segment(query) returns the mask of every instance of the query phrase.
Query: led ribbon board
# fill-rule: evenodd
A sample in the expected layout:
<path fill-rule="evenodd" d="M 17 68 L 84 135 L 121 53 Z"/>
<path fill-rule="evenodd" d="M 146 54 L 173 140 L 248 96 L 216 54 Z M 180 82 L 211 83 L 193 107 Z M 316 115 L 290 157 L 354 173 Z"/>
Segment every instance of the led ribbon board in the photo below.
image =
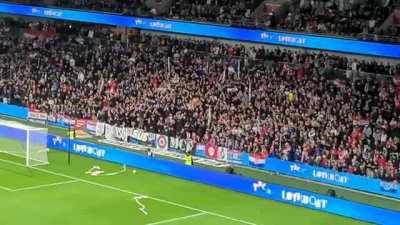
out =
<path fill-rule="evenodd" d="M 366 176 L 362 176 L 349 173 L 336 171 L 332 169 L 328 169 L 320 167 L 316 167 L 306 164 L 280 160 L 276 158 L 268 158 L 267 162 L 263 165 L 257 166 L 253 166 L 249 161 L 248 153 L 243 153 L 242 158 L 241 165 L 252 167 L 256 167 L 258 169 L 265 170 L 277 173 L 284 174 L 305 179 L 338 186 L 364 191 L 390 197 L 400 199 L 400 185 L 395 182 L 386 182 L 379 179 L 371 178 Z M 232 163 L 237 163 L 233 161 Z"/>
<path fill-rule="evenodd" d="M 220 25 L 215 25 L 199 23 L 145 18 L 124 16 L 114 14 L 95 12 L 91 12 L 44 7 L 40 7 L 7 3 L 0 3 L 0 13 L 40 17 L 55 19 L 75 21 L 127 27 L 158 31 L 177 33 L 198 36 L 205 36 L 215 38 L 220 38 L 240 41 L 244 41 L 287 46 L 292 47 L 298 47 L 355 54 L 394 58 L 400 58 L 400 45 L 356 40 L 352 39 L 339 38 L 324 36 L 299 34 L 283 32 L 277 32 L 254 29 L 239 28 Z"/>

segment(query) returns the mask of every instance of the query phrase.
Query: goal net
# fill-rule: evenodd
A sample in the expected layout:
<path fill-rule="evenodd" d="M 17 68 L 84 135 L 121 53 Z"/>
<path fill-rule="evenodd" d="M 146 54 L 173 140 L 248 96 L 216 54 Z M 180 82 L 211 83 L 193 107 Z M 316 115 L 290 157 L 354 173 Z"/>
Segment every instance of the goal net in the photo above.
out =
<path fill-rule="evenodd" d="M 38 128 L 32 127 L 15 122 L 0 120 L 0 151 L 5 153 L 20 157 L 25 158 L 25 162 L 26 166 L 34 166 L 48 164 L 47 149 L 47 128 Z"/>

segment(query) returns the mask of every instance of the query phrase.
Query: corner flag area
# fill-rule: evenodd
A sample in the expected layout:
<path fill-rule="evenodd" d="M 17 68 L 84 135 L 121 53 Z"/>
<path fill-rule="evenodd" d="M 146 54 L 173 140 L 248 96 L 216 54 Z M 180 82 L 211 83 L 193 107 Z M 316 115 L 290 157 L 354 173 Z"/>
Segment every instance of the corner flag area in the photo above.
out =
<path fill-rule="evenodd" d="M 67 154 L 51 150 L 48 154 L 50 164 L 33 167 L 26 167 L 22 158 L 15 157 L 8 154 L 0 153 L 0 200 L 1 224 L 8 225 L 51 225 L 56 224 L 69 225 L 84 224 L 107 225 L 113 224 L 124 225 L 154 225 L 158 224 L 175 225 L 197 225 L 201 224 L 210 225 L 259 225 L 263 224 L 284 225 L 300 224 L 304 225 L 367 224 L 355 220 L 279 203 L 213 187 L 182 180 L 171 177 L 110 163 L 73 155 L 71 159 L 71 165 L 67 165 Z"/>

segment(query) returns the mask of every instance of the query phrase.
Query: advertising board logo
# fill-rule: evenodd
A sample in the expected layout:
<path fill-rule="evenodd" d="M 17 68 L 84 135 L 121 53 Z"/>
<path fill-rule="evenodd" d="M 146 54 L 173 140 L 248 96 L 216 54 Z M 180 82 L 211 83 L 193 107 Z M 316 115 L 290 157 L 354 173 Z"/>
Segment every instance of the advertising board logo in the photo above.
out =
<path fill-rule="evenodd" d="M 306 38 L 302 38 L 293 36 L 283 35 L 278 35 L 278 41 L 282 43 L 288 43 L 301 44 L 305 44 L 306 40 Z"/>
<path fill-rule="evenodd" d="M 62 137 L 58 136 L 55 136 L 52 140 L 54 145 L 61 144 L 62 142 Z"/>
<path fill-rule="evenodd" d="M 143 20 L 141 19 L 135 19 L 134 21 L 135 25 L 142 25 L 143 24 Z"/>
<path fill-rule="evenodd" d="M 398 189 L 398 184 L 393 182 L 387 182 L 381 181 L 380 184 L 381 190 L 386 192 L 397 193 Z"/>
<path fill-rule="evenodd" d="M 293 172 L 300 172 L 300 168 L 301 169 L 297 164 L 292 164 L 294 165 L 290 165 L 290 171 Z"/>
<path fill-rule="evenodd" d="M 281 193 L 281 199 L 287 201 L 293 202 L 294 203 L 303 205 L 310 206 L 317 209 L 325 209 L 328 203 L 328 200 L 316 197 L 317 196 L 312 195 L 304 194 L 300 192 L 295 192 L 282 190 Z"/>
<path fill-rule="evenodd" d="M 53 146 L 66 148 L 67 146 L 67 144 L 61 136 L 54 136 L 52 139 Z"/>
<path fill-rule="evenodd" d="M 73 151 L 74 151 L 78 153 L 85 154 L 99 158 L 104 158 L 106 151 L 103 149 L 98 148 L 96 147 L 84 144 L 73 143 Z"/>
<path fill-rule="evenodd" d="M 36 8 L 33 7 L 32 9 L 32 13 L 37 14 L 35 13 L 40 13 L 40 10 Z"/>
<path fill-rule="evenodd" d="M 268 187 L 266 183 L 261 181 L 256 181 L 258 182 L 254 182 L 252 186 L 253 186 L 253 191 L 255 192 L 260 191 L 265 193 L 269 195 L 273 194 L 272 193 L 271 189 L 269 188 Z"/>
<path fill-rule="evenodd" d="M 45 9 L 47 10 L 44 10 L 43 14 L 46 16 L 53 17 L 61 17 L 63 16 L 63 12 L 59 10 Z"/>
<path fill-rule="evenodd" d="M 150 27 L 164 30 L 168 30 L 172 29 L 172 23 L 167 23 L 159 21 L 152 21 L 154 22 L 150 22 Z"/>
<path fill-rule="evenodd" d="M 313 176 L 313 177 L 325 180 L 327 180 L 338 183 L 342 184 L 346 184 L 348 182 L 349 178 L 346 176 L 341 175 L 335 172 L 331 172 L 316 170 L 314 169 L 312 174 Z"/>
<path fill-rule="evenodd" d="M 270 38 L 270 35 L 266 32 L 262 32 L 261 35 L 261 39 L 265 39 Z"/>

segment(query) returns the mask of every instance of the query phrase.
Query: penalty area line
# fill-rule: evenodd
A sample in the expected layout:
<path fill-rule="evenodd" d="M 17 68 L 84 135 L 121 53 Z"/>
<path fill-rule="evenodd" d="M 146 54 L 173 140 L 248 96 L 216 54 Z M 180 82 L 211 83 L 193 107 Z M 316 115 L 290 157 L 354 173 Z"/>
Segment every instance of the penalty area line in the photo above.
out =
<path fill-rule="evenodd" d="M 257 225 L 257 224 L 243 220 L 227 216 L 221 214 L 208 211 L 181 204 L 177 203 L 171 201 L 145 195 L 127 190 L 108 185 L 98 183 L 87 180 L 81 178 L 75 177 L 60 173 L 41 168 L 33 167 L 28 167 L 30 168 L 39 171 L 59 176 L 71 179 L 71 180 L 75 180 L 90 184 L 95 186 L 102 187 L 108 189 L 125 193 L 133 195 L 143 196 L 148 199 L 151 199 L 156 201 L 163 202 L 168 204 L 177 206 L 179 207 L 188 209 L 206 214 L 212 215 L 229 220 L 249 225 Z M 27 167 L 23 164 L 17 163 L 12 161 L 6 160 L 0 158 L 0 161 L 11 164 L 23 167 Z"/>
<path fill-rule="evenodd" d="M 139 201 L 140 199 L 144 199 L 148 197 L 146 196 L 137 196 L 133 197 L 133 198 L 140 207 L 139 209 L 143 214 L 148 215 L 148 212 L 146 210 L 146 206 Z"/>
<path fill-rule="evenodd" d="M 79 182 L 78 180 L 68 180 L 70 181 L 66 181 L 60 182 L 47 184 L 41 185 L 32 186 L 28 187 L 20 188 L 12 190 L 12 192 L 14 192 L 30 190 L 40 189 L 43 188 L 57 186 L 67 184 Z"/>
<path fill-rule="evenodd" d="M 0 185 L 0 190 L 9 191 L 10 191 L 10 192 L 14 190 Z"/>
<path fill-rule="evenodd" d="M 185 220 L 186 219 L 200 216 L 208 214 L 206 212 L 202 212 L 200 213 L 194 214 L 186 216 L 178 217 L 170 219 L 157 222 L 148 224 L 146 225 L 153 225 L 164 224 L 177 221 L 181 220 Z"/>

